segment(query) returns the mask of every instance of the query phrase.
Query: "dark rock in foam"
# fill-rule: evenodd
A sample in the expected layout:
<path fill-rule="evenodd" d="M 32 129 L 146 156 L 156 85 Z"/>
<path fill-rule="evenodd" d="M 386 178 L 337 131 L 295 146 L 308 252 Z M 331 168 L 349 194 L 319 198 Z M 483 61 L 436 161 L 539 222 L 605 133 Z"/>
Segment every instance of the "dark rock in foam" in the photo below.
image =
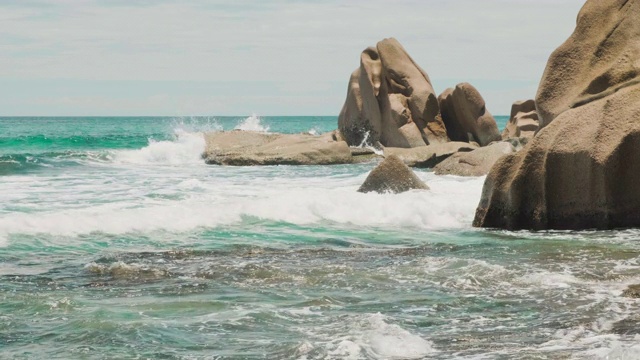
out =
<path fill-rule="evenodd" d="M 415 189 L 429 190 L 429 188 L 411 169 L 407 167 L 401 159 L 396 156 L 392 155 L 387 157 L 375 168 L 370 173 L 358 191 L 365 193 L 373 192 L 382 193 L 400 193 Z"/>

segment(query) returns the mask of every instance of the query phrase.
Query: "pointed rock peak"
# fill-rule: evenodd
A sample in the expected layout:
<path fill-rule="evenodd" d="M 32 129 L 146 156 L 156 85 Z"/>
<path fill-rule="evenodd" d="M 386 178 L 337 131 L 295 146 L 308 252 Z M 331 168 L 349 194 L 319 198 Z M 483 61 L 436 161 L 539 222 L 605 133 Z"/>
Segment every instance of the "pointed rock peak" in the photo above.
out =
<path fill-rule="evenodd" d="M 385 158 L 369 175 L 358 191 L 364 193 L 374 192 L 381 193 L 400 193 L 415 189 L 428 190 L 430 189 L 397 155 L 392 155 Z"/>

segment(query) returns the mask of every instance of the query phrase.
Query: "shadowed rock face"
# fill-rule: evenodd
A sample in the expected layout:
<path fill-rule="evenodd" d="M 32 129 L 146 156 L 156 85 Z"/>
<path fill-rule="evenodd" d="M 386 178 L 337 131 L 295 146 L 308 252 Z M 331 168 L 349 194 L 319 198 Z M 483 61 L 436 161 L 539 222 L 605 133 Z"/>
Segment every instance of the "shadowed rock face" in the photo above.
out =
<path fill-rule="evenodd" d="M 510 119 L 505 128 L 502 134 L 502 139 L 525 138 L 529 139 L 534 136 L 539 127 L 539 120 L 536 108 L 535 100 L 527 100 L 525 101 L 517 101 L 512 106 Z"/>
<path fill-rule="evenodd" d="M 521 152 L 507 156 L 498 161 L 487 177 L 474 222 L 474 226 L 516 229 L 608 229 L 640 226 L 640 181 L 636 180 L 640 172 L 640 84 L 635 83 L 637 67 L 640 61 L 640 0 L 589 0 L 581 10 L 575 33 L 551 57 L 538 93 L 537 104 L 543 127 Z"/>
<path fill-rule="evenodd" d="M 495 119 L 487 109 L 484 100 L 476 88 L 467 83 L 460 83 L 453 89 L 447 89 L 438 97 L 443 121 L 449 137 L 452 141 L 458 141 L 469 142 L 473 141 L 478 142 L 481 146 L 485 146 L 494 141 L 498 141 L 502 139 L 497 126 Z"/>
<path fill-rule="evenodd" d="M 391 155 L 381 162 L 369 175 L 358 191 L 365 193 L 371 192 L 386 193 L 400 193 L 415 189 L 429 190 L 429 187 L 415 175 L 411 169 L 407 167 L 401 159 L 394 155 Z"/>
<path fill-rule="evenodd" d="M 449 142 L 447 143 L 439 144 L 415 148 L 392 148 L 390 147 L 384 148 L 384 156 L 387 157 L 393 155 L 398 157 L 408 166 L 418 168 L 432 168 L 449 157 L 457 153 L 474 151 L 478 146 L 469 143 L 459 142 Z"/>
<path fill-rule="evenodd" d="M 366 141 L 371 144 L 378 142 L 385 146 L 409 148 L 447 141 L 446 131 L 442 122 L 437 99 L 428 76 L 413 60 L 397 40 L 390 38 L 379 42 L 375 48 L 371 47 L 362 52 L 360 67 L 351 76 L 346 100 L 339 117 L 339 129 L 350 146 L 357 146 Z"/>
<path fill-rule="evenodd" d="M 515 152 L 515 148 L 508 142 L 497 142 L 488 146 L 469 152 L 461 152 L 454 154 L 434 167 L 434 173 L 437 175 L 477 176 L 483 176 L 489 173 L 490 170 L 497 160 L 504 156 Z"/>

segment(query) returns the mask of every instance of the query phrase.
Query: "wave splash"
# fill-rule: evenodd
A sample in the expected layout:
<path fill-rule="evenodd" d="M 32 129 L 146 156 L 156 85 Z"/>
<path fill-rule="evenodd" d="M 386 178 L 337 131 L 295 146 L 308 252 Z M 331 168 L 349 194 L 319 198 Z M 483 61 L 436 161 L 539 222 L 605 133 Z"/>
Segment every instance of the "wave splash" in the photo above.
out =
<path fill-rule="evenodd" d="M 203 133 L 197 132 L 188 132 L 179 128 L 174 130 L 174 139 L 171 141 L 157 141 L 149 138 L 149 145 L 141 149 L 135 150 L 123 150 L 115 152 L 114 157 L 114 162 L 121 164 L 135 164 L 139 165 L 152 164 L 180 165 L 187 164 L 202 163 L 201 155 L 205 148 L 205 142 Z"/>
<path fill-rule="evenodd" d="M 246 118 L 239 123 L 235 126 L 234 130 L 250 131 L 259 132 L 269 132 L 270 127 L 262 123 L 262 118 L 255 114 L 253 114 Z"/>
<path fill-rule="evenodd" d="M 177 165 L 202 164 L 201 156 L 205 148 L 204 132 L 211 132 L 222 131 L 223 127 L 214 119 L 208 119 L 204 122 L 200 120 L 192 118 L 181 118 L 174 120 L 172 126 L 172 139 L 159 141 L 152 139 L 148 139 L 148 145 L 140 149 L 116 151 L 114 155 L 114 162 L 118 164 L 155 165 Z"/>

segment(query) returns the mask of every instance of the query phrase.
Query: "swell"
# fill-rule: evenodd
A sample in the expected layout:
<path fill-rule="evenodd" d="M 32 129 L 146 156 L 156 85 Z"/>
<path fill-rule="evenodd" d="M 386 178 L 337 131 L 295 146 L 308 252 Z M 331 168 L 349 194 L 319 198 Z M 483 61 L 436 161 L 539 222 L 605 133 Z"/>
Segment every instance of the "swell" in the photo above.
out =
<path fill-rule="evenodd" d="M 106 151 L 74 151 L 68 150 L 66 151 L 59 151 L 35 153 L 17 153 L 0 155 L 0 176 L 5 175 L 11 175 L 24 174 L 40 170 L 54 167 L 73 166 L 81 165 L 88 161 L 106 162 L 110 160 L 110 152 Z"/>
<path fill-rule="evenodd" d="M 0 138 L 0 148 L 5 153 L 14 153 L 18 151 L 21 153 L 33 153 L 44 152 L 51 153 L 52 151 L 86 149 L 127 149 L 140 148 L 148 144 L 149 139 L 162 140 L 166 140 L 169 138 L 168 134 L 162 133 L 152 133 L 150 134 L 143 134 L 127 135 L 123 134 L 85 135 L 53 136 L 49 136 L 41 134 L 35 135 L 23 135 L 15 137 L 6 137 Z"/>

